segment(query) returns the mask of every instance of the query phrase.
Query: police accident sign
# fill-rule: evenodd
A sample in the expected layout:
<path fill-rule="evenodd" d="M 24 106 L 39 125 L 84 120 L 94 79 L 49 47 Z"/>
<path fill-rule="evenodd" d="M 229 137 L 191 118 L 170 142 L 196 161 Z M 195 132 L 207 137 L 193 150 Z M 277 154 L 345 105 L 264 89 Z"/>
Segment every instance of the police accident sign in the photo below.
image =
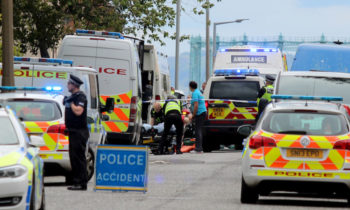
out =
<path fill-rule="evenodd" d="M 147 146 L 109 146 L 99 145 L 97 151 L 96 163 L 95 172 L 95 190 L 107 190 L 116 191 L 120 190 L 125 191 L 147 191 L 148 169 L 148 158 L 149 150 Z"/>

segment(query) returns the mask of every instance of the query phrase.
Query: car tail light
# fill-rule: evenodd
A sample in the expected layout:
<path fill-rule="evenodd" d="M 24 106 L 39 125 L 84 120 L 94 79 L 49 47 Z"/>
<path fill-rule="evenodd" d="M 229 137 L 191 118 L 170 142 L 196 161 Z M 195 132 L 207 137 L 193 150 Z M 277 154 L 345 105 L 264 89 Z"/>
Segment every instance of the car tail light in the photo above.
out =
<path fill-rule="evenodd" d="M 208 110 L 209 105 L 208 101 L 205 101 L 205 105 L 207 110 Z"/>
<path fill-rule="evenodd" d="M 249 141 L 249 148 L 252 149 L 257 149 L 261 147 L 276 147 L 276 143 L 274 139 L 267 137 L 256 135 L 254 136 L 252 136 Z"/>
<path fill-rule="evenodd" d="M 155 98 L 155 100 L 161 100 L 161 99 L 160 95 L 156 95 Z"/>
<path fill-rule="evenodd" d="M 343 106 L 345 109 L 348 115 L 350 115 L 350 107 L 346 105 L 343 105 Z"/>
<path fill-rule="evenodd" d="M 346 150 L 350 150 L 350 139 L 346 140 L 342 140 L 338 141 L 334 144 L 333 149 Z"/>
<path fill-rule="evenodd" d="M 66 128 L 65 124 L 56 124 L 58 125 L 54 125 L 50 126 L 47 130 L 47 133 L 57 133 L 65 135 L 69 134 L 66 132 Z"/>
<path fill-rule="evenodd" d="M 130 122 L 135 122 L 137 114 L 137 98 L 138 97 L 134 96 L 131 98 L 130 111 Z"/>

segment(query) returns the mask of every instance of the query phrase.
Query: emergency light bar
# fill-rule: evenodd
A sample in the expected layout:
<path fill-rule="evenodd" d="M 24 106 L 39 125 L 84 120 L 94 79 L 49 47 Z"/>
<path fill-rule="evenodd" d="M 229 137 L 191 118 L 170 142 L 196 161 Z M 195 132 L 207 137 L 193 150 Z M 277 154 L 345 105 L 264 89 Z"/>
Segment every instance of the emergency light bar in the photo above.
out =
<path fill-rule="evenodd" d="M 49 92 L 62 91 L 62 87 L 58 86 L 48 86 L 40 88 L 38 87 L 23 87 L 7 86 L 0 86 L 0 90 L 14 91 L 14 90 L 31 91 L 47 91 Z"/>
<path fill-rule="evenodd" d="M 256 69 L 217 69 L 219 70 L 215 70 L 214 73 L 215 76 L 257 76 L 259 75 L 259 71 Z"/>
<path fill-rule="evenodd" d="M 23 62 L 43 64 L 56 64 L 63 65 L 61 64 L 69 65 L 73 66 L 73 61 L 69 60 L 58 59 L 50 58 L 37 58 L 19 57 L 14 57 L 14 62 L 19 62 L 23 63 Z"/>
<path fill-rule="evenodd" d="M 342 97 L 324 96 L 305 96 L 287 95 L 273 95 L 272 94 L 271 99 L 275 99 L 292 100 L 311 100 L 328 101 L 343 101 L 343 99 Z"/>
<path fill-rule="evenodd" d="M 278 49 L 274 48 L 259 48 L 243 49 L 228 49 L 222 48 L 224 49 L 220 49 L 220 52 L 278 52 Z"/>
<path fill-rule="evenodd" d="M 123 35 L 121 33 L 117 32 L 98 31 L 93 30 L 89 30 L 77 29 L 76 32 L 77 35 L 94 36 L 99 36 L 115 38 L 124 39 Z"/>

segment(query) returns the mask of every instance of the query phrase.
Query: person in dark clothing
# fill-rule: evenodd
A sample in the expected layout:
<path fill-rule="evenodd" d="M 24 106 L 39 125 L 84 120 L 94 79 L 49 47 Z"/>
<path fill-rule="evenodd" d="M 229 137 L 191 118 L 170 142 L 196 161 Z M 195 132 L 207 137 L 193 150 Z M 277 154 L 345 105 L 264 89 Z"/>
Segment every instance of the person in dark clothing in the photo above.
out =
<path fill-rule="evenodd" d="M 69 154 L 72 171 L 71 173 L 73 180 L 72 179 L 73 186 L 68 187 L 68 190 L 87 190 L 87 185 L 88 179 L 87 174 L 86 149 L 87 142 L 89 137 L 89 132 L 87 124 L 87 99 L 85 94 L 79 89 L 80 85 L 84 83 L 77 77 L 71 74 L 68 83 L 68 90 L 72 95 L 64 98 L 65 112 L 65 122 L 66 128 L 69 134 Z"/>
<path fill-rule="evenodd" d="M 168 101 L 164 104 L 163 108 L 165 116 L 164 129 L 164 130 L 161 141 L 159 147 L 159 154 L 164 154 L 164 145 L 166 144 L 166 140 L 172 125 L 175 125 L 176 129 L 176 154 L 182 154 L 181 149 L 182 140 L 183 132 L 183 123 L 181 115 L 181 102 L 178 101 L 173 99 L 173 96 L 168 96 Z"/>
<path fill-rule="evenodd" d="M 151 111 L 151 120 L 150 125 L 152 126 L 157 125 L 164 122 L 164 113 L 163 106 L 164 104 L 159 102 L 155 102 Z"/>

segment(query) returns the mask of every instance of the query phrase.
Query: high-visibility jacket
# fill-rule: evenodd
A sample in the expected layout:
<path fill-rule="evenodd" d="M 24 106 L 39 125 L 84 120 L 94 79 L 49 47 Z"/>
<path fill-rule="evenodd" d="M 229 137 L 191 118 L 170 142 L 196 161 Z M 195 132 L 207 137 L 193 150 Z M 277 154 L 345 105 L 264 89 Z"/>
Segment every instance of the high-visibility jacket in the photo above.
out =
<path fill-rule="evenodd" d="M 262 87 L 266 90 L 265 91 L 264 95 L 260 98 L 257 99 L 257 104 L 259 107 L 259 103 L 261 99 L 265 99 L 270 102 L 271 101 L 271 97 L 273 94 L 274 87 L 273 85 L 269 85 L 265 87 Z"/>
<path fill-rule="evenodd" d="M 181 113 L 181 105 L 176 101 L 170 101 L 166 103 L 165 106 L 165 110 L 164 114 L 167 115 L 168 112 L 171 111 L 175 110 L 179 112 L 180 115 Z"/>

